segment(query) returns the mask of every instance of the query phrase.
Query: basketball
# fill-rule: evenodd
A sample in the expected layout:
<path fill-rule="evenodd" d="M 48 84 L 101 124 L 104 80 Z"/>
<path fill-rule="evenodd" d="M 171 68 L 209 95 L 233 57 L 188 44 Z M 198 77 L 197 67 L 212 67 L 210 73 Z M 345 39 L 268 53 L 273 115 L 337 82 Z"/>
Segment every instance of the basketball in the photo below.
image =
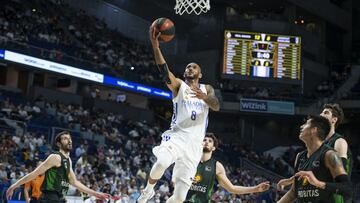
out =
<path fill-rule="evenodd" d="M 175 34 L 175 28 L 174 24 L 170 19 L 166 18 L 157 18 L 152 24 L 156 29 L 156 34 L 161 31 L 161 35 L 159 37 L 159 41 L 169 42 L 170 41 L 174 38 Z"/>

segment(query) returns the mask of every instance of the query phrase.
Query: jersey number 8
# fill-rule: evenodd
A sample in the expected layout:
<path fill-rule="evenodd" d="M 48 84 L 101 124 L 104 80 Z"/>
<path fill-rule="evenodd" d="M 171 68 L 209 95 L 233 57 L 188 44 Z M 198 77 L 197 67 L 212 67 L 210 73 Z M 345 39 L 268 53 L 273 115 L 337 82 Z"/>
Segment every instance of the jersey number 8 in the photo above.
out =
<path fill-rule="evenodd" d="M 191 114 L 191 120 L 196 120 L 196 111 L 192 111 Z"/>

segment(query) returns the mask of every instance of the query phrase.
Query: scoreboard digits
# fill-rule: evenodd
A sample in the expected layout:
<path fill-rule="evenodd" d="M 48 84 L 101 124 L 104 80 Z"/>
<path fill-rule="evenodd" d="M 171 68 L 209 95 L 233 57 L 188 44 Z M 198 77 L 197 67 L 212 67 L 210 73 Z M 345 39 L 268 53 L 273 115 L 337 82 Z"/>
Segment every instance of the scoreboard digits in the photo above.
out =
<path fill-rule="evenodd" d="M 256 77 L 269 78 L 282 79 L 301 80 L 301 69 L 300 65 L 301 47 L 301 38 L 294 36 L 287 36 L 259 33 L 253 33 L 234 31 L 225 30 L 223 64 L 223 74 L 241 75 L 247 77 Z"/>

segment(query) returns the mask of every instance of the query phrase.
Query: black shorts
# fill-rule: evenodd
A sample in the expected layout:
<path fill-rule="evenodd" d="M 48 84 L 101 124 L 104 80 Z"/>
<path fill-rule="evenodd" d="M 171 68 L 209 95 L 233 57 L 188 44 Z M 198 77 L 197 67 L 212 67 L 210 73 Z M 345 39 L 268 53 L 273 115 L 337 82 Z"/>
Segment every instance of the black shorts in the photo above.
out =
<path fill-rule="evenodd" d="M 41 203 L 66 203 L 66 199 L 61 195 L 57 193 L 50 193 L 46 192 L 46 193 L 43 192 L 38 202 Z"/>
<path fill-rule="evenodd" d="M 32 197 L 30 201 L 30 203 L 40 203 L 40 200 Z"/>

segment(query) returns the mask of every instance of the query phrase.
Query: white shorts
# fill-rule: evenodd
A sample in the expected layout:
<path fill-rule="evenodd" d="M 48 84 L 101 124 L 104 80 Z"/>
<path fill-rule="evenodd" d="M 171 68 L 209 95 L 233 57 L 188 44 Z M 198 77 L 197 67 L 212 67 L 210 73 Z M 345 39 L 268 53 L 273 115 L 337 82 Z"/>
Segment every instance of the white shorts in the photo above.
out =
<path fill-rule="evenodd" d="M 169 152 L 173 158 L 173 163 L 175 163 L 172 176 L 172 181 L 181 180 L 186 183 L 190 186 L 192 183 L 197 171 L 197 167 L 201 159 L 203 147 L 202 148 L 202 143 L 198 143 L 198 145 L 194 144 L 186 144 L 180 141 L 175 139 L 171 140 L 163 139 L 160 145 L 153 148 L 154 155 L 158 157 L 158 153 L 162 148 L 166 148 Z M 190 143 L 192 142 L 187 142 Z"/>

